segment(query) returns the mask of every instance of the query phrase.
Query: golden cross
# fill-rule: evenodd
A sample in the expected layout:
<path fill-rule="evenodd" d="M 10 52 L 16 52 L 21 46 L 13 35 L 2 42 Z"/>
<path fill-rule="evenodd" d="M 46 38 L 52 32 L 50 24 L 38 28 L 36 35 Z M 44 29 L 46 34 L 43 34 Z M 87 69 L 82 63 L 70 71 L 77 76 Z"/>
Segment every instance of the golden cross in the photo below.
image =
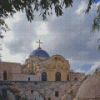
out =
<path fill-rule="evenodd" d="M 42 44 L 42 41 L 41 43 L 39 39 L 39 42 L 37 40 L 37 44 L 38 42 L 39 44 L 39 48 L 40 48 L 40 44 Z"/>

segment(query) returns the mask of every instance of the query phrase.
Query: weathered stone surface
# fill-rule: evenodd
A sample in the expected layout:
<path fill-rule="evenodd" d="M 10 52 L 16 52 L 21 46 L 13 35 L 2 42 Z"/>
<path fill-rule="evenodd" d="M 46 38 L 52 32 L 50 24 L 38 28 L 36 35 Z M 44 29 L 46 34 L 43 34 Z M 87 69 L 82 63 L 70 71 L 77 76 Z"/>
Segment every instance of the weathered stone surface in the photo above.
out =
<path fill-rule="evenodd" d="M 79 89 L 77 93 L 76 98 L 75 100 L 86 100 L 84 99 L 89 100 L 100 100 L 100 76 L 96 74 L 92 74 L 94 75 L 90 75 L 83 83 Z"/>
<path fill-rule="evenodd" d="M 20 98 L 27 98 L 29 100 L 33 100 L 37 97 L 38 98 L 42 98 L 39 100 L 44 100 L 44 98 L 48 99 L 50 96 L 51 100 L 60 100 L 62 96 L 66 94 L 67 91 L 71 88 L 71 84 L 74 84 L 78 82 L 72 82 L 74 81 L 68 82 L 44 82 L 38 81 L 36 85 L 35 82 L 31 82 L 23 81 L 24 82 L 19 81 L 13 82 L 15 81 L 10 82 L 11 84 L 6 85 L 8 84 L 6 83 L 10 83 L 9 82 L 9 81 L 4 82 L 3 80 L 1 83 L 0 81 L 1 86 L 0 87 L 0 91 L 1 93 L 3 88 L 4 89 L 11 91 L 15 96 L 13 97 L 20 96 Z M 59 92 L 59 96 L 57 97 L 55 97 L 55 91 L 58 91 Z M 73 99 L 73 94 L 69 94 L 72 99 Z M 76 94 L 76 89 L 74 92 L 74 88 L 72 91 Z M 9 98 L 8 100 L 10 100 Z M 37 98 L 36 100 L 38 100 Z M 78 86 L 79 88 L 79 85 Z"/>

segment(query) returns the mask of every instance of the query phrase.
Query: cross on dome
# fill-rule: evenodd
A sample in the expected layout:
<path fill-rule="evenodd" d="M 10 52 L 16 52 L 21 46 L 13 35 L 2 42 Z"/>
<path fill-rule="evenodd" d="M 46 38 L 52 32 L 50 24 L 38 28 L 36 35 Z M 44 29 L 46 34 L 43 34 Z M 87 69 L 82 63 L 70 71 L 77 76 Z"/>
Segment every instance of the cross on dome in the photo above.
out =
<path fill-rule="evenodd" d="M 39 42 L 39 47 L 40 49 L 40 44 L 44 44 L 41 42 L 39 41 L 41 40 L 37 41 L 38 44 Z"/>

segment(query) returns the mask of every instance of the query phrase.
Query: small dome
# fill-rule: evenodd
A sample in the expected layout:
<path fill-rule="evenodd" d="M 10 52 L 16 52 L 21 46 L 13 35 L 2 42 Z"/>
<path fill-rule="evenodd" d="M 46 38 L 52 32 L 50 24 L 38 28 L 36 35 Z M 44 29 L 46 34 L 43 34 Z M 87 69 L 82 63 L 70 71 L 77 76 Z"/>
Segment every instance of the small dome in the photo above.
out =
<path fill-rule="evenodd" d="M 86 99 L 91 100 L 89 99 L 93 100 L 91 99 L 96 100 L 100 100 L 100 76 L 95 74 L 94 74 L 90 76 L 83 82 L 83 83 L 80 87 L 77 93 L 75 100 L 86 100 L 84 99 L 88 100 Z M 97 98 L 99 99 L 96 99 Z"/>
<path fill-rule="evenodd" d="M 48 53 L 47 52 L 43 50 L 39 47 L 39 48 L 31 52 L 30 56 L 31 56 L 44 57 L 49 58 L 50 57 Z"/>

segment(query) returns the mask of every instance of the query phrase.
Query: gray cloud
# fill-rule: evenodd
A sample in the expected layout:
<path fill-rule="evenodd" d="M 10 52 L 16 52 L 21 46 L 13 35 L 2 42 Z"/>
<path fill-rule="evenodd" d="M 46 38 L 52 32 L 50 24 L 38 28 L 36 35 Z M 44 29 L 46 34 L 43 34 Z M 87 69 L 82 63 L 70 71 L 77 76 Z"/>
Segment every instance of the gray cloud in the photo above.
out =
<path fill-rule="evenodd" d="M 88 61 L 86 60 L 91 61 L 98 61 L 100 56 L 100 52 L 99 54 L 98 51 L 97 46 L 98 48 L 97 39 L 99 38 L 99 34 L 93 33 L 95 34 L 91 33 L 91 27 L 93 23 L 93 19 L 95 18 L 96 14 L 96 10 L 95 8 L 91 9 L 90 13 L 87 15 L 88 14 L 83 15 L 83 18 L 78 19 L 79 16 L 74 13 L 77 8 L 77 3 L 76 6 L 73 6 L 73 9 L 69 11 L 68 8 L 66 11 L 64 15 L 60 18 L 55 21 L 54 20 L 51 24 L 51 29 L 55 31 L 57 35 L 57 31 L 58 32 L 62 35 L 62 39 L 60 40 L 60 44 L 56 44 L 55 49 L 53 52 L 63 55 L 66 59 L 69 58 L 71 58 L 77 60 Z M 92 42 L 92 46 L 91 44 Z"/>
<path fill-rule="evenodd" d="M 89 14 L 84 14 L 82 18 L 81 19 L 79 14 L 78 16 L 75 12 L 82 0 L 78 1 L 75 1 L 72 8 L 71 7 L 67 9 L 66 10 L 63 16 L 60 17 L 52 20 L 52 21 L 50 20 L 44 23 L 47 23 L 48 30 L 50 34 L 48 35 L 44 35 L 38 36 L 36 33 L 35 27 L 37 22 L 39 22 L 39 15 L 33 22 L 33 23 L 28 22 L 24 13 L 20 21 L 16 22 L 13 26 L 13 30 L 15 38 L 16 39 L 12 41 L 8 44 L 6 44 L 6 45 L 10 51 L 11 54 L 26 53 L 28 56 L 33 49 L 32 45 L 31 45 L 33 40 L 40 39 L 40 38 L 44 40 L 41 41 L 44 41 L 44 45 L 42 45 L 42 48 L 47 51 L 50 55 L 51 56 L 55 54 L 59 54 L 65 57 L 66 59 L 71 58 L 74 60 L 87 61 L 87 60 L 93 62 L 91 61 L 95 61 L 99 60 L 100 54 L 99 52 L 98 54 L 97 46 L 98 48 L 97 40 L 99 36 L 97 33 L 92 34 L 91 31 L 91 26 L 93 22 L 93 20 L 96 15 L 96 9 L 91 9 Z M 43 22 L 40 18 L 40 23 Z"/>

